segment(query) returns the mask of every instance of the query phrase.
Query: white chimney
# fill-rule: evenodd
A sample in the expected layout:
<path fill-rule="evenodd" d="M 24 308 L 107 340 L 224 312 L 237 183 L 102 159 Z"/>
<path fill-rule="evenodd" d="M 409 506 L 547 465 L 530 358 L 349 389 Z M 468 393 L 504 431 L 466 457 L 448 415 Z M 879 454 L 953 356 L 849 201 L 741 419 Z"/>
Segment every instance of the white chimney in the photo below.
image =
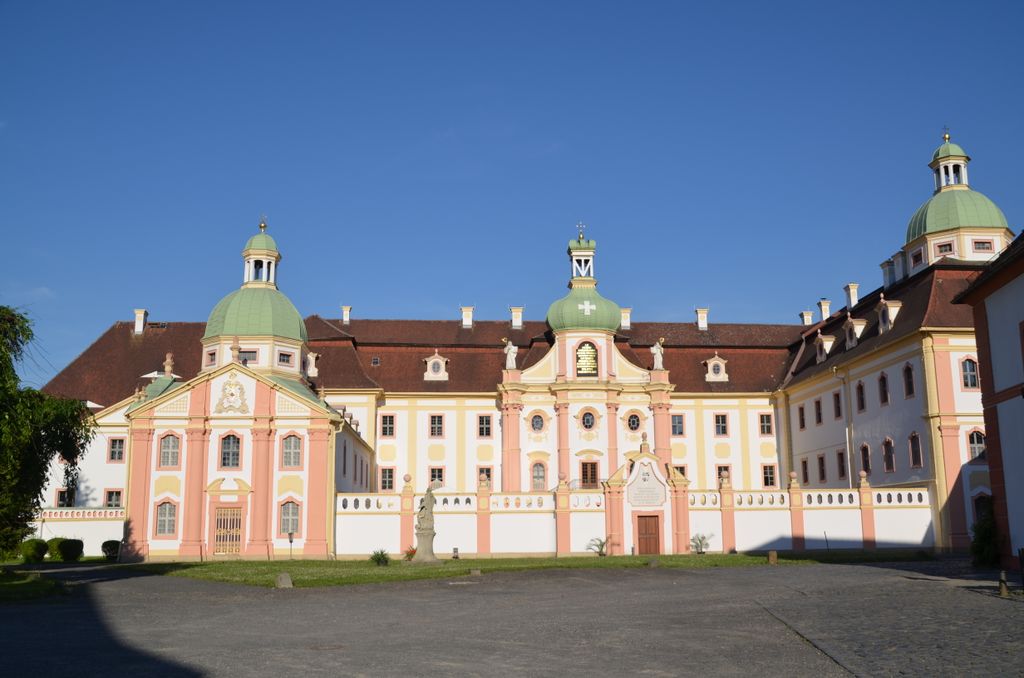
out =
<path fill-rule="evenodd" d="M 708 328 L 708 316 L 709 308 L 695 308 L 697 325 L 699 330 L 706 331 Z"/>
<path fill-rule="evenodd" d="M 848 311 L 852 310 L 853 307 L 857 305 L 859 298 L 858 294 L 859 284 L 850 282 L 843 288 L 846 296 L 846 306 Z"/>
<path fill-rule="evenodd" d="M 462 326 L 464 328 L 472 328 L 473 324 L 473 316 L 474 306 L 461 306 Z"/>
<path fill-rule="evenodd" d="M 821 298 L 818 303 L 818 306 L 822 322 L 830 317 L 830 300 L 825 298 Z"/>
<path fill-rule="evenodd" d="M 880 265 L 883 275 L 883 288 L 886 289 L 894 283 L 893 276 L 894 263 L 890 258 Z"/>
<path fill-rule="evenodd" d="M 802 325 L 809 326 L 813 324 L 813 312 L 804 310 L 799 314 L 801 319 Z"/>
<path fill-rule="evenodd" d="M 631 330 L 631 308 L 627 307 L 620 308 L 621 314 L 620 327 L 624 330 Z"/>
<path fill-rule="evenodd" d="M 134 323 L 134 334 L 138 336 L 143 334 L 148 315 L 148 311 L 145 309 L 134 309 L 134 314 L 135 318 Z"/>
<path fill-rule="evenodd" d="M 511 325 L 512 329 L 522 329 L 523 325 L 523 313 L 524 307 L 520 306 L 518 307 L 510 307 L 511 317 Z"/>
<path fill-rule="evenodd" d="M 341 305 L 342 315 L 342 324 L 346 325 L 350 324 L 352 305 Z"/>
<path fill-rule="evenodd" d="M 899 251 L 893 255 L 892 259 L 894 263 L 894 283 L 904 279 L 907 275 L 906 270 L 906 259 L 903 252 Z"/>

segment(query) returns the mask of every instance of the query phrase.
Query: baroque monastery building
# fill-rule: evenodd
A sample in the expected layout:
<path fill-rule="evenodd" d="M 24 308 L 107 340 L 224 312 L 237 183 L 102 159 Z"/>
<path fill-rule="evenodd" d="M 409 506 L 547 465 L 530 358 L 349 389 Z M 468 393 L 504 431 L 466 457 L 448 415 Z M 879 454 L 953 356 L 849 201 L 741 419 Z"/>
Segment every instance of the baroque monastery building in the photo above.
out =
<path fill-rule="evenodd" d="M 936 191 L 911 217 L 903 246 L 882 264 L 883 285 L 863 295 L 851 282 L 841 309 L 822 299 L 816 317 L 806 311 L 797 325 L 715 324 L 704 307 L 686 323 L 633 322 L 630 312 L 597 292 L 596 242 L 580 234 L 568 243 L 569 291 L 550 306 L 544 321 L 525 321 L 522 307 L 512 307 L 508 321 L 480 321 L 467 306 L 456 321 L 358 319 L 343 305 L 341 318 L 303 317 L 278 287 L 281 254 L 263 222 L 243 250 L 243 285 L 216 304 L 206 322 L 152 322 L 141 308 L 132 322 L 117 322 L 44 388 L 49 392 L 86 401 L 95 414 L 97 434 L 82 460 L 78 487 L 62 488 L 62 470 L 55 464 L 37 527 L 42 536 L 78 536 L 94 554 L 104 539 L 123 539 L 123 558 L 364 557 L 380 547 L 397 554 L 414 545 L 413 519 L 428 485 L 435 488 L 436 551 L 469 555 L 584 553 L 593 539 L 607 539 L 608 553 L 689 553 L 693 536 L 703 536 L 710 551 L 889 547 L 966 548 L 975 516 L 991 509 L 982 388 L 971 308 L 952 300 L 1013 239 L 1002 211 L 968 184 L 968 155 L 947 137 L 930 160 Z"/>

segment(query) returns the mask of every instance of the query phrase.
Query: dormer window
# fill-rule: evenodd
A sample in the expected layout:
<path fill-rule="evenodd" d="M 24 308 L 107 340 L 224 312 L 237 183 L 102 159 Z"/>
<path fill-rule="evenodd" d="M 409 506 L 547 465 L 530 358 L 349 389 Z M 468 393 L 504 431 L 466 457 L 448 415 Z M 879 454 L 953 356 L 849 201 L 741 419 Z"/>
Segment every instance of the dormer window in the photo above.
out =
<path fill-rule="evenodd" d="M 851 323 L 846 329 L 846 345 L 848 349 L 852 348 L 856 346 L 857 339 L 856 334 Z"/>
<path fill-rule="evenodd" d="M 820 364 L 826 360 L 835 340 L 835 337 L 830 335 L 822 335 L 819 329 L 818 334 L 815 340 L 816 344 L 816 362 Z"/>
<path fill-rule="evenodd" d="M 448 359 L 440 356 L 436 348 L 434 355 L 423 360 L 426 364 L 426 370 L 424 374 L 424 380 L 429 381 L 448 381 L 447 367 Z"/>
<path fill-rule="evenodd" d="M 937 243 L 935 247 L 936 256 L 941 257 L 951 255 L 954 253 L 954 247 L 952 242 L 945 242 L 941 243 Z"/>
<path fill-rule="evenodd" d="M 711 359 L 704 361 L 707 371 L 705 376 L 706 382 L 727 382 L 729 379 L 726 367 L 727 360 L 720 357 L 717 352 Z"/>
<path fill-rule="evenodd" d="M 238 353 L 238 361 L 244 365 L 251 363 L 256 363 L 258 360 L 258 351 L 254 350 L 240 350 Z"/>
<path fill-rule="evenodd" d="M 920 266 L 923 262 L 923 249 L 917 249 L 912 253 L 911 258 L 911 262 L 914 267 Z"/>
<path fill-rule="evenodd" d="M 380 357 L 376 356 L 372 356 L 374 357 L 371 357 L 371 366 L 375 367 L 380 366 L 381 362 L 381 361 Z"/>
<path fill-rule="evenodd" d="M 891 329 L 902 306 L 902 302 L 893 300 L 886 300 L 883 295 L 880 299 L 878 306 L 876 308 L 879 320 L 879 334 L 883 334 Z"/>
<path fill-rule="evenodd" d="M 215 366 L 217 359 L 217 351 L 209 351 L 207 354 L 207 366 Z"/>
<path fill-rule="evenodd" d="M 291 366 L 293 363 L 293 354 L 283 352 L 278 354 L 278 364 L 284 366 Z"/>

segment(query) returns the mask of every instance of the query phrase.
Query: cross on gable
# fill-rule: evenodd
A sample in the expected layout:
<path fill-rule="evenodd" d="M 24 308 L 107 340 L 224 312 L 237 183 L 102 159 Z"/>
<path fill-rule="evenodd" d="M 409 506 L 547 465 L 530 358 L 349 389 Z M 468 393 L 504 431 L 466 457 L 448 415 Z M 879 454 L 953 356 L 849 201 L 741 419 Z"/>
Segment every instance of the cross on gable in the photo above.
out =
<path fill-rule="evenodd" d="M 583 311 L 585 315 L 590 316 L 592 310 L 596 310 L 597 306 L 592 304 L 589 300 L 585 300 L 585 302 L 578 305 L 578 309 Z"/>

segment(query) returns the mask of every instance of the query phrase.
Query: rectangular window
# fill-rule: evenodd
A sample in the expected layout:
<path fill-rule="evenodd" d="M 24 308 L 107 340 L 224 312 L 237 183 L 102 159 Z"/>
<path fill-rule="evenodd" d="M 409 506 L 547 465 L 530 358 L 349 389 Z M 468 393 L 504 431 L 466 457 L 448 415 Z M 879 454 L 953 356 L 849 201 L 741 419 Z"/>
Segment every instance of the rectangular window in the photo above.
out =
<path fill-rule="evenodd" d="M 798 406 L 798 425 L 801 430 L 806 429 L 805 410 L 804 406 Z"/>
<path fill-rule="evenodd" d="M 59 489 L 57 493 L 57 507 L 69 507 L 73 506 L 73 493 L 68 489 Z"/>
<path fill-rule="evenodd" d="M 892 441 L 887 439 L 883 444 L 883 467 L 885 472 L 890 473 L 895 472 L 895 458 L 894 449 Z"/>
<path fill-rule="evenodd" d="M 684 465 L 675 465 L 674 470 L 684 477 L 688 476 L 687 475 L 687 467 Z"/>
<path fill-rule="evenodd" d="M 157 518 L 156 533 L 159 535 L 172 535 L 176 534 L 176 506 L 169 502 L 163 502 L 157 508 Z"/>
<path fill-rule="evenodd" d="M 909 443 L 910 445 L 911 468 L 921 468 L 923 465 L 923 458 L 920 441 L 920 437 L 916 433 L 911 435 Z"/>
<path fill-rule="evenodd" d="M 858 383 L 856 387 L 856 392 L 857 410 L 862 413 L 866 408 L 865 390 L 864 389 L 863 383 Z"/>
<path fill-rule="evenodd" d="M 488 466 L 478 467 L 477 479 L 477 483 L 479 484 L 481 475 L 485 477 L 486 482 L 489 484 L 492 482 L 492 467 Z"/>
<path fill-rule="evenodd" d="M 816 425 L 821 425 L 823 420 L 822 407 L 822 403 L 820 399 L 816 399 L 814 402 L 815 420 Z"/>
<path fill-rule="evenodd" d="M 847 475 L 845 452 L 844 450 L 839 450 L 836 452 L 837 470 L 837 475 L 839 479 L 845 479 Z"/>
<path fill-rule="evenodd" d="M 122 505 L 122 490 L 107 490 L 105 493 L 105 508 L 120 508 Z"/>
<path fill-rule="evenodd" d="M 773 434 L 773 428 L 772 415 L 761 413 L 759 417 L 760 434 L 763 436 L 769 436 Z"/>
<path fill-rule="evenodd" d="M 762 477 L 763 487 L 768 488 L 773 488 L 777 486 L 777 480 L 776 465 L 762 465 Z"/>
<path fill-rule="evenodd" d="M 437 483 L 443 486 L 444 482 L 445 471 L 444 467 L 430 467 L 430 480 L 432 484 Z"/>
<path fill-rule="evenodd" d="M 728 420 L 726 414 L 714 414 L 715 430 L 715 436 L 724 436 L 728 435 Z"/>
<path fill-rule="evenodd" d="M 478 437 L 485 438 L 490 438 L 492 434 L 491 431 L 491 415 L 478 415 Z"/>
<path fill-rule="evenodd" d="M 729 477 L 731 483 L 731 467 L 728 465 L 716 465 L 716 476 L 720 482 L 724 477 Z"/>
<path fill-rule="evenodd" d="M 179 466 L 179 455 L 180 441 L 175 435 L 165 435 L 160 440 L 160 448 L 159 467 L 175 467 Z"/>
<path fill-rule="evenodd" d="M 430 429 L 429 433 L 430 437 L 443 437 L 443 415 L 430 415 Z"/>
<path fill-rule="evenodd" d="M 395 415 L 391 414 L 385 414 L 381 416 L 381 437 L 393 437 L 395 434 Z"/>
<path fill-rule="evenodd" d="M 279 353 L 278 358 L 278 362 L 280 365 L 284 365 L 288 366 L 292 365 L 293 355 L 290 353 Z"/>
<path fill-rule="evenodd" d="M 281 534 L 295 534 L 299 533 L 299 507 L 297 503 L 290 501 L 281 505 L 280 512 L 280 519 L 279 521 Z"/>
<path fill-rule="evenodd" d="M 581 489 L 598 489 L 598 462 L 581 462 Z"/>
<path fill-rule="evenodd" d="M 805 485 L 809 483 L 809 472 L 808 461 L 804 458 L 801 462 L 801 471 L 802 481 Z"/>
<path fill-rule="evenodd" d="M 395 470 L 392 468 L 382 468 L 381 470 L 380 487 L 381 491 L 394 491 L 394 476 Z"/>
<path fill-rule="evenodd" d="M 282 445 L 282 467 L 291 468 L 297 468 L 302 466 L 301 443 L 301 439 L 295 435 L 290 435 L 284 438 Z"/>
<path fill-rule="evenodd" d="M 381 362 L 381 358 L 377 356 L 373 356 L 372 358 L 371 356 L 371 366 L 375 367 L 380 366 Z"/>
<path fill-rule="evenodd" d="M 913 266 L 919 266 L 923 261 L 923 251 L 919 249 L 912 254 L 911 260 Z"/>
<path fill-rule="evenodd" d="M 211 351 L 207 353 L 207 365 L 211 366 L 216 364 L 217 355 L 216 351 Z"/>
<path fill-rule="evenodd" d="M 936 245 L 936 253 L 940 255 L 953 254 L 953 243 L 940 243 Z"/>
<path fill-rule="evenodd" d="M 866 475 L 871 475 L 871 463 L 870 450 L 867 445 L 863 445 L 861 449 L 861 463 L 862 469 Z"/>
<path fill-rule="evenodd" d="M 818 471 L 818 475 L 819 481 L 823 483 L 826 482 L 826 463 L 824 455 L 818 455 L 817 459 Z"/>
<path fill-rule="evenodd" d="M 833 402 L 834 417 L 838 419 L 842 417 L 842 410 L 841 397 L 839 392 L 835 392 L 832 394 Z"/>
<path fill-rule="evenodd" d="M 972 241 L 974 252 L 993 252 L 993 242 L 988 240 L 976 240 Z"/>
<path fill-rule="evenodd" d="M 240 468 L 240 439 L 234 435 L 226 435 L 221 441 L 221 458 L 220 468 Z"/>
<path fill-rule="evenodd" d="M 676 436 L 684 436 L 684 415 L 680 414 L 673 414 L 671 417 L 671 435 Z"/>
<path fill-rule="evenodd" d="M 116 439 L 110 439 L 109 444 L 109 449 L 108 460 L 114 462 L 120 462 L 124 461 L 125 439 L 114 438 Z"/>
<path fill-rule="evenodd" d="M 241 350 L 238 354 L 238 360 L 244 365 L 250 363 L 256 363 L 258 359 L 258 352 L 255 350 Z"/>

